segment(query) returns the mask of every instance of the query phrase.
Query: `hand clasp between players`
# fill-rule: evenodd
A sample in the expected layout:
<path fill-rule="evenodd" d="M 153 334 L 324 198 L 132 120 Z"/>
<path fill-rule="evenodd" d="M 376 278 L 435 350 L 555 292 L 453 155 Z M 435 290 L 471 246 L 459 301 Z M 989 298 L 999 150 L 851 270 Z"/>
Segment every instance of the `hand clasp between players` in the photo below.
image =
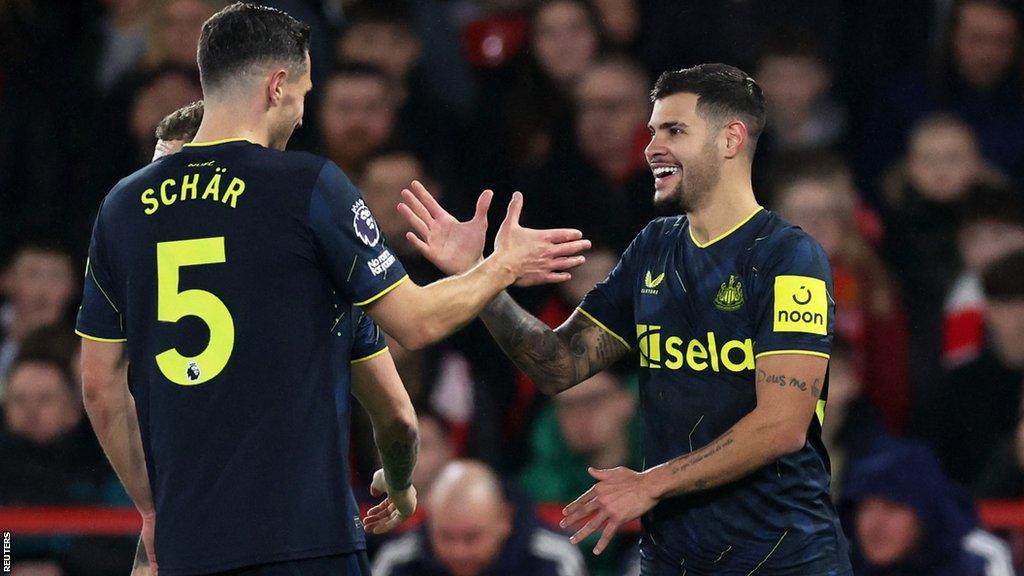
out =
<path fill-rule="evenodd" d="M 643 474 L 624 467 L 600 470 L 590 467 L 587 472 L 598 482 L 578 498 L 563 509 L 564 517 L 560 524 L 562 528 L 577 530 L 570 540 L 574 544 L 578 544 L 598 530 L 602 530 L 601 536 L 593 551 L 598 556 L 607 546 L 620 527 L 624 524 L 639 517 L 653 508 L 658 501 L 647 488 Z"/>
<path fill-rule="evenodd" d="M 409 189 L 402 190 L 403 202 L 398 205 L 398 209 L 413 229 L 405 235 L 422 255 L 447 274 L 460 274 L 472 268 L 482 257 L 486 237 L 488 209 L 494 194 L 488 189 L 479 196 L 473 218 L 465 222 L 460 222 L 443 208 L 420 182 L 414 181 Z M 591 247 L 590 241 L 582 239 L 582 232 L 575 229 L 561 229 L 539 230 L 522 227 L 519 223 L 524 198 L 520 192 L 515 192 L 495 240 L 494 256 L 510 268 L 518 279 L 515 285 L 522 286 L 563 282 L 571 278 L 569 270 L 583 263 L 586 258 L 579 254 Z"/>

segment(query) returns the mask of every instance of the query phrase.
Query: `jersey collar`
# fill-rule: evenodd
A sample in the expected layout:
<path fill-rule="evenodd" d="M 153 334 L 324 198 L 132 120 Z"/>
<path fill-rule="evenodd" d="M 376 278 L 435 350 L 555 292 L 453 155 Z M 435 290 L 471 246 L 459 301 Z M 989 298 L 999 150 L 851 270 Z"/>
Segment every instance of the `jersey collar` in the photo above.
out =
<path fill-rule="evenodd" d="M 238 137 L 239 138 L 231 138 L 212 141 L 200 142 L 192 142 L 184 144 L 183 147 L 205 147 L 234 142 L 249 142 L 247 139 Z"/>
<path fill-rule="evenodd" d="M 689 237 L 696 247 L 703 249 L 707 248 L 731 235 L 764 210 L 764 208 L 758 205 L 758 208 L 749 215 L 734 226 L 722 234 L 704 243 L 698 241 L 693 234 L 692 227 L 688 224 L 687 226 Z"/>

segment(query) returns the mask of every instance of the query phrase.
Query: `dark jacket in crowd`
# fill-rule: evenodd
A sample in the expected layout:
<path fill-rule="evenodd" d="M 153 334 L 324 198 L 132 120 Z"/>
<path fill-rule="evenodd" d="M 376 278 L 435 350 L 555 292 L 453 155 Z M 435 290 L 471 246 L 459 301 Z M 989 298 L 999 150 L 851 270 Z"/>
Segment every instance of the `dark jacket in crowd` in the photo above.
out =
<path fill-rule="evenodd" d="M 496 561 L 482 572 L 481 576 L 586 576 L 587 572 L 582 557 L 577 548 L 570 544 L 567 537 L 543 528 L 533 522 L 517 522 Z M 382 546 L 375 559 L 374 576 L 449 576 L 450 574 L 436 557 L 424 528 Z"/>
<path fill-rule="evenodd" d="M 848 473 L 843 507 L 846 533 L 855 543 L 854 564 L 856 574 L 863 576 L 983 576 L 985 572 L 985 559 L 965 549 L 965 538 L 978 527 L 978 519 L 969 499 L 944 473 L 938 460 L 928 447 L 916 442 L 890 439 L 877 445 L 875 453 L 851 463 Z M 869 565 L 856 549 L 854 521 L 857 504 L 870 497 L 878 497 L 908 506 L 916 512 L 922 527 L 921 541 L 912 557 L 896 565 L 882 568 Z"/>

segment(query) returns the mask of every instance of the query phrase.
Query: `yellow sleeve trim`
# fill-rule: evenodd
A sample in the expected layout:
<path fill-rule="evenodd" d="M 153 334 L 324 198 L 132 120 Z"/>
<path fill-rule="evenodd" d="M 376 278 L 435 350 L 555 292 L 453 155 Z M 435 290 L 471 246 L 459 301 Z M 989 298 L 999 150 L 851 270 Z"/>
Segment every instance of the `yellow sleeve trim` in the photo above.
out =
<path fill-rule="evenodd" d="M 704 249 L 716 243 L 732 234 L 745 224 L 765 208 L 758 206 L 758 208 L 748 216 L 731 228 L 722 234 L 704 243 L 699 242 L 693 234 L 692 226 L 687 225 L 691 239 L 698 248 Z"/>
<path fill-rule="evenodd" d="M 768 351 L 759 353 L 755 355 L 755 359 L 759 358 L 763 356 L 778 355 L 788 354 L 805 355 L 820 357 L 827 359 L 831 358 L 829 354 L 815 351 L 803 350 L 776 350 L 772 351 Z"/>
<path fill-rule="evenodd" d="M 127 338 L 115 339 L 102 338 L 83 333 L 76 329 L 75 333 L 81 337 L 86 339 L 100 342 L 111 343 L 119 343 L 126 342 Z"/>
<path fill-rule="evenodd" d="M 620 342 L 627 350 L 631 350 L 631 346 L 627 343 L 628 342 L 592 315 L 580 307 L 575 309 L 600 328 Z"/>
<path fill-rule="evenodd" d="M 396 282 L 389 286 L 370 298 L 363 301 L 354 303 L 355 306 L 365 306 L 374 302 L 390 292 L 409 278 L 408 274 L 406 274 Z"/>
<path fill-rule="evenodd" d="M 367 356 L 356 359 L 352 359 L 350 362 L 350 366 L 368 361 L 378 357 L 388 352 L 389 352 L 389 347 L 385 346 L 384 348 Z"/>
<path fill-rule="evenodd" d="M 201 147 L 212 146 L 232 142 L 248 142 L 248 140 L 244 138 L 238 137 L 230 138 L 212 141 L 200 142 L 192 142 L 184 144 L 183 147 Z"/>

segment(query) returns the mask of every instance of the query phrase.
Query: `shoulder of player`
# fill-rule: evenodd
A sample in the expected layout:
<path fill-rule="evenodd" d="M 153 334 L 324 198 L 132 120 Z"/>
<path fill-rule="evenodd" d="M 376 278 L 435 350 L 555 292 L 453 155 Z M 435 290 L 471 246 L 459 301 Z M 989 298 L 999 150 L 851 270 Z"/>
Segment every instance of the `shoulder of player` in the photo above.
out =
<path fill-rule="evenodd" d="M 570 543 L 564 536 L 544 528 L 536 527 L 530 535 L 529 546 L 531 555 L 540 561 L 556 566 L 558 574 L 585 574 L 584 561 L 579 549 Z"/>
<path fill-rule="evenodd" d="M 754 238 L 754 244 L 751 249 L 755 257 L 761 256 L 766 257 L 770 255 L 780 253 L 791 254 L 795 251 L 801 252 L 806 251 L 824 253 L 817 241 L 802 229 L 788 222 L 773 212 L 769 212 L 769 217 Z"/>

